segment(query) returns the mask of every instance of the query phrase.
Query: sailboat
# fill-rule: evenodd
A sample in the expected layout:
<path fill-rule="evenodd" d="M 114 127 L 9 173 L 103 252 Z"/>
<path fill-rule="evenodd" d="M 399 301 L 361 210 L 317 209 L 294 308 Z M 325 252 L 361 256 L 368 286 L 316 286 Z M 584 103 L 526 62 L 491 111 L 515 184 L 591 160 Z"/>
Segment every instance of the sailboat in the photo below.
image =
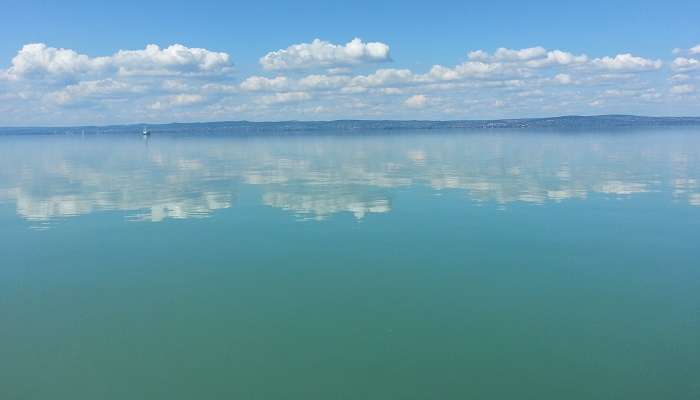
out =
<path fill-rule="evenodd" d="M 151 132 L 150 131 L 147 127 L 144 127 L 142 131 L 142 135 L 145 136 L 143 137 L 150 136 Z"/>

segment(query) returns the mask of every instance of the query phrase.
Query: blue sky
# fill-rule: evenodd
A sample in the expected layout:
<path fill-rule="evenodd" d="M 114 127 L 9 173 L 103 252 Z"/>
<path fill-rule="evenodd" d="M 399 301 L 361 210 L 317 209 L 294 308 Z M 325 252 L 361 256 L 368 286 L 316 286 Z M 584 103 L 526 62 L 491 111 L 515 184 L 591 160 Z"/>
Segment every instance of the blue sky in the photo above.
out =
<path fill-rule="evenodd" d="M 169 2 L 12 2 L 0 2 L 0 125 L 142 122 L 237 119 L 258 120 L 364 118 L 470 119 L 568 114 L 633 113 L 652 115 L 700 115 L 699 89 L 700 29 L 700 1 L 678 1 L 538 2 L 494 1 L 473 3 L 450 1 L 413 2 L 321 1 L 220 3 L 200 1 L 174 5 Z M 287 51 L 268 57 L 277 67 L 267 69 L 260 59 L 279 50 Z M 144 51 L 125 58 L 114 56 L 121 51 Z M 211 55 L 227 55 L 210 66 Z M 149 43 L 159 46 L 157 52 L 144 50 Z M 345 47 L 357 37 L 356 47 Z M 44 47 L 23 47 L 41 43 Z"/>

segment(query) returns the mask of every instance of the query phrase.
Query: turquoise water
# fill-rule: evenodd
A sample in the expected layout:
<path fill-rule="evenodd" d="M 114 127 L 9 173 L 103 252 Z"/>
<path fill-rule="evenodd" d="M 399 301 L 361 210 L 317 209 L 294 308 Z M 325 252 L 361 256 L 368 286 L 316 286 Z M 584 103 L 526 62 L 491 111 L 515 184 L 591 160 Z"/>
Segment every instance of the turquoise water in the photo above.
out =
<path fill-rule="evenodd" d="M 0 398 L 5 399 L 581 399 L 699 399 L 700 391 L 700 130 L 665 129 L 616 132 L 403 132 L 394 134 L 239 137 L 110 136 L 64 137 L 0 137 Z"/>

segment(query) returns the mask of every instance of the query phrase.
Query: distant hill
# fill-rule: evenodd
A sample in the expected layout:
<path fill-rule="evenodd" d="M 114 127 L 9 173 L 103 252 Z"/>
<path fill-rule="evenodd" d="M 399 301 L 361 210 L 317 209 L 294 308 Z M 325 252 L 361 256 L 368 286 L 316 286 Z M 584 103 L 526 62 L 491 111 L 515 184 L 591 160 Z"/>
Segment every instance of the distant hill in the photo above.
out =
<path fill-rule="evenodd" d="M 275 133 L 348 131 L 353 132 L 387 130 L 467 129 L 471 130 L 486 129 L 605 129 L 683 126 L 700 126 L 700 117 L 648 117 L 628 115 L 601 115 L 597 116 L 565 116 L 545 118 L 506 119 L 492 120 L 463 120 L 441 121 L 415 120 L 354 120 L 261 122 L 239 121 L 191 123 L 144 124 L 98 126 L 54 127 L 10 127 L 0 128 L 0 134 L 55 134 L 59 135 L 74 134 L 112 134 L 139 133 L 143 126 L 148 126 L 153 133 L 184 134 L 236 134 L 264 132 Z"/>

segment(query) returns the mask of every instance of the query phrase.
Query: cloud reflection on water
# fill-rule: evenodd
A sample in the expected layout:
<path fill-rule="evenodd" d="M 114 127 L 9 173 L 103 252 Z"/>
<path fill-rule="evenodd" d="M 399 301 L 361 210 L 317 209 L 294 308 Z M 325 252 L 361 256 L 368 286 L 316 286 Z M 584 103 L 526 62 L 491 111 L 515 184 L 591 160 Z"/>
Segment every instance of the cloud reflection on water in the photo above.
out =
<path fill-rule="evenodd" d="M 226 137 L 183 138 L 159 137 L 143 142 L 131 137 L 89 137 L 81 139 L 49 137 L 2 138 L 0 150 L 0 203 L 14 203 L 18 215 L 27 220 L 40 223 L 102 211 L 125 211 L 128 220 L 149 221 L 205 217 L 234 205 L 238 195 L 254 187 L 260 189 L 261 204 L 289 211 L 300 219 L 320 220 L 339 213 L 349 213 L 359 220 L 372 213 L 386 213 L 393 209 L 392 197 L 398 189 L 426 187 L 437 192 L 459 190 L 469 201 L 507 205 L 515 202 L 537 204 L 589 198 L 594 194 L 614 198 L 628 198 L 652 192 L 668 195 L 669 200 L 700 207 L 700 141 L 693 132 L 664 130 L 652 132 L 615 134 L 537 134 L 520 132 L 450 133 L 427 132 L 417 135 L 342 136 L 338 135 L 246 138 Z"/>

